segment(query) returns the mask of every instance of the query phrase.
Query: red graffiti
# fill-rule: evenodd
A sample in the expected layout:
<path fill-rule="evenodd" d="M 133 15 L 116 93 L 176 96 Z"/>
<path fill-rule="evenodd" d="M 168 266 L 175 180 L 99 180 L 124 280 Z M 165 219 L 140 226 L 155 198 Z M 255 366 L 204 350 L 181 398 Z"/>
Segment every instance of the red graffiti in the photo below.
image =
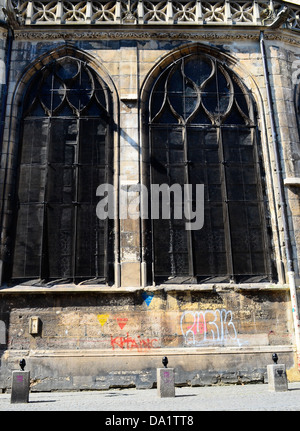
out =
<path fill-rule="evenodd" d="M 117 322 L 120 328 L 123 329 L 126 324 L 127 324 L 128 318 L 117 318 Z"/>
<path fill-rule="evenodd" d="M 297 361 L 298 365 L 297 363 L 298 367 L 298 371 L 300 371 L 300 355 L 298 352 L 297 355 Z"/>
<path fill-rule="evenodd" d="M 111 345 L 113 349 L 113 350 L 117 347 L 124 349 L 132 350 L 136 349 L 139 351 L 141 351 L 145 349 L 150 349 L 154 347 L 156 347 L 152 345 L 159 340 L 154 338 L 152 339 L 146 338 L 148 339 L 143 339 L 139 336 L 137 336 L 137 339 L 133 338 L 129 336 L 128 332 L 126 337 L 115 337 L 111 336 Z"/>

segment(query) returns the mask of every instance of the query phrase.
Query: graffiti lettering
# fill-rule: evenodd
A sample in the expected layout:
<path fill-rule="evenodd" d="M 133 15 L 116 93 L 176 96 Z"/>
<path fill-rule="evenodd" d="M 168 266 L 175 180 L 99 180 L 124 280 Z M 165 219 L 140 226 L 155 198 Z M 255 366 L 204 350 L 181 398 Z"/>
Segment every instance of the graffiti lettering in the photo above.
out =
<path fill-rule="evenodd" d="M 163 374 L 163 380 L 165 384 L 171 383 L 172 381 L 172 377 L 171 379 L 170 372 L 168 371 L 164 371 Z"/>
<path fill-rule="evenodd" d="M 237 335 L 237 331 L 233 322 L 233 316 L 232 311 L 228 311 L 225 309 L 207 310 L 193 312 L 195 311 L 186 311 L 182 314 L 180 322 L 181 331 L 183 335 L 185 344 L 197 346 L 209 343 L 214 344 L 225 344 L 232 341 L 240 345 Z"/>
<path fill-rule="evenodd" d="M 124 349 L 132 350 L 137 349 L 138 351 L 142 351 L 146 349 L 150 349 L 154 347 L 154 343 L 158 341 L 158 340 L 154 338 L 152 339 L 146 338 L 148 339 L 143 339 L 139 336 L 137 336 L 137 339 L 130 337 L 128 333 L 126 337 L 115 337 L 111 336 L 111 345 L 113 349 L 113 350 L 117 347 Z"/>

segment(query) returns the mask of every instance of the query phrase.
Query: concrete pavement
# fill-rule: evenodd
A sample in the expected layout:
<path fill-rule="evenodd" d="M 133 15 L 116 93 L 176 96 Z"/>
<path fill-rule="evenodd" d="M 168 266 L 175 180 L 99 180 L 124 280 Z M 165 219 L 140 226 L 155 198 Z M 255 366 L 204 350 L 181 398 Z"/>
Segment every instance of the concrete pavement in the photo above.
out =
<path fill-rule="evenodd" d="M 176 388 L 175 397 L 171 398 L 158 398 L 156 389 L 113 389 L 101 391 L 63 392 L 46 392 L 41 393 L 31 392 L 29 396 L 29 403 L 23 404 L 10 404 L 10 394 L 0 394 L 0 411 L 87 411 L 110 412 L 105 418 L 116 421 L 118 411 L 121 417 L 130 416 L 130 412 L 140 412 L 148 420 L 156 421 L 161 415 L 154 412 L 172 412 L 170 421 L 175 420 L 176 412 L 187 412 L 184 419 L 176 418 L 177 421 L 188 420 L 189 412 L 206 411 L 300 411 L 300 382 L 288 384 L 289 391 L 283 392 L 271 392 L 266 384 L 235 385 L 202 387 L 188 387 Z M 173 422 L 165 425 L 177 425 Z"/>

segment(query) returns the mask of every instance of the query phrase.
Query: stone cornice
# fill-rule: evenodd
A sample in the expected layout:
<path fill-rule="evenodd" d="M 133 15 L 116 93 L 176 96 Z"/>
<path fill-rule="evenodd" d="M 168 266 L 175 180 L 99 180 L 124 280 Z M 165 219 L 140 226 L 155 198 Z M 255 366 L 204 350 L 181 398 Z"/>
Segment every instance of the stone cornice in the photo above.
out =
<path fill-rule="evenodd" d="M 240 31 L 236 29 L 217 29 L 211 30 L 180 29 L 170 30 L 158 28 L 145 31 L 145 29 L 121 29 L 115 30 L 111 29 L 107 30 L 91 29 L 46 29 L 23 29 L 15 30 L 15 40 L 64 40 L 68 41 L 83 40 L 120 40 L 124 39 L 139 40 L 187 40 L 191 41 L 210 40 L 230 41 L 239 40 L 251 40 L 255 41 L 259 39 L 259 34 L 261 29 L 255 29 Z M 288 30 L 272 31 L 268 29 L 265 33 L 265 39 L 279 41 L 286 43 L 299 45 L 300 41 L 300 33 L 296 33 Z"/>
<path fill-rule="evenodd" d="M 3 295 L 14 295 L 23 294 L 34 295 L 47 294 L 51 295 L 62 294 L 83 294 L 87 293 L 108 294 L 117 293 L 128 294 L 128 295 L 143 291 L 160 293 L 158 292 L 185 292 L 189 291 L 194 292 L 220 292 L 224 291 L 256 293 L 260 291 L 272 294 L 272 293 L 282 291 L 288 291 L 290 287 L 286 284 L 274 283 L 265 282 L 267 283 L 242 283 L 238 284 L 232 283 L 220 283 L 190 284 L 163 284 L 154 286 L 142 287 L 121 287 L 101 285 L 81 285 L 67 284 L 55 285 L 48 287 L 27 286 L 22 284 L 11 287 L 5 286 L 0 287 L 0 297 Z"/>

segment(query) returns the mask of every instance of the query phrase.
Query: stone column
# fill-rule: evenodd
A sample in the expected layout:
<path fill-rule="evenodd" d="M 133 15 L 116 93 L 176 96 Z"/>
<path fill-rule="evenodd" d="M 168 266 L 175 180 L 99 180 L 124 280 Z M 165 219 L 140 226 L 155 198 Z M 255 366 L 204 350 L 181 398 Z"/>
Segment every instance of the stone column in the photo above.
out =
<path fill-rule="evenodd" d="M 120 200 L 120 251 L 121 273 L 121 286 L 126 287 L 139 287 L 141 283 L 140 258 L 140 235 L 139 198 L 140 194 L 139 189 L 140 177 L 139 173 L 140 153 L 138 118 L 138 83 L 137 50 L 136 42 L 132 41 L 132 46 L 121 46 L 119 67 L 120 103 L 120 176 L 119 180 Z"/>

